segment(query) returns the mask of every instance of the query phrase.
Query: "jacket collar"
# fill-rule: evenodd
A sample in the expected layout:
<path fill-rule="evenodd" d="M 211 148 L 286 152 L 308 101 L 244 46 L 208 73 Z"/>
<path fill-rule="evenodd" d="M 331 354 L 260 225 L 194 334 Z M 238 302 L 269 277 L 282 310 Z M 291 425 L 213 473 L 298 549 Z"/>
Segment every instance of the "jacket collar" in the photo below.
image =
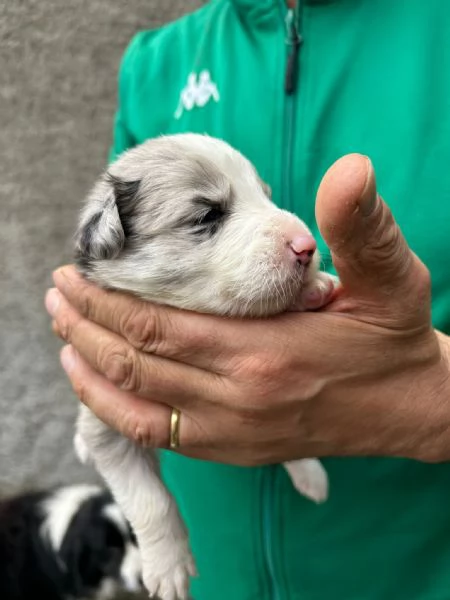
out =
<path fill-rule="evenodd" d="M 261 14 L 276 10 L 287 10 L 287 4 L 286 0 L 228 0 L 240 11 L 249 11 L 255 14 Z M 297 3 L 302 5 L 305 4 L 327 4 L 336 0 L 297 0 Z"/>
<path fill-rule="evenodd" d="M 266 26 L 270 27 L 280 23 L 284 20 L 288 7 L 286 0 L 228 0 L 235 8 L 240 15 L 241 19 L 249 24 L 262 27 Z M 297 6 L 311 5 L 310 6 L 332 3 L 338 0 L 297 0 Z"/>
<path fill-rule="evenodd" d="M 273 19 L 277 19 L 279 23 L 281 12 L 286 5 L 285 0 L 229 0 L 243 19 L 260 23 L 273 21 Z"/>
<path fill-rule="evenodd" d="M 247 10 L 257 10 L 266 11 L 271 9 L 275 6 L 281 5 L 285 0 L 230 0 L 238 9 Z"/>

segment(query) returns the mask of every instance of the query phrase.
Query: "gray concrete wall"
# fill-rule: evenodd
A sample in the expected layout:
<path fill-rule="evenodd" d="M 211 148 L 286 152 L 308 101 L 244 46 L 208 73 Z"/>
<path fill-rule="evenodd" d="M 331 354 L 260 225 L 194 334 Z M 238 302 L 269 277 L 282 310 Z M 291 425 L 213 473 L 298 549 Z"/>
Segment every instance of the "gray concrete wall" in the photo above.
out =
<path fill-rule="evenodd" d="M 58 356 L 60 345 L 50 332 L 50 321 L 43 307 L 43 300 L 52 269 L 70 259 L 70 244 L 81 200 L 105 164 L 115 104 L 117 67 L 123 50 L 134 32 L 175 18 L 201 4 L 198 0 L 0 0 L 0 353 L 0 495 L 32 486 L 93 479 L 93 473 L 78 465 L 72 449 L 72 433 L 77 404 L 59 365 Z"/>

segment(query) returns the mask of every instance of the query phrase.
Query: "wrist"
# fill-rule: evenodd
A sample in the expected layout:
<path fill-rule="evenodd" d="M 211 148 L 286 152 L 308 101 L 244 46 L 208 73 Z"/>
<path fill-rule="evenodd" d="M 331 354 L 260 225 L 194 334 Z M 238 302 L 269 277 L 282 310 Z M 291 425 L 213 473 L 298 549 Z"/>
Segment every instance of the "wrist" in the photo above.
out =
<path fill-rule="evenodd" d="M 424 462 L 436 463 L 450 461 L 450 337 L 438 331 L 434 331 L 435 345 L 435 352 L 428 366 L 424 368 L 422 379 L 423 383 L 415 387 L 415 402 L 421 434 L 418 446 L 412 453 L 411 457 Z"/>

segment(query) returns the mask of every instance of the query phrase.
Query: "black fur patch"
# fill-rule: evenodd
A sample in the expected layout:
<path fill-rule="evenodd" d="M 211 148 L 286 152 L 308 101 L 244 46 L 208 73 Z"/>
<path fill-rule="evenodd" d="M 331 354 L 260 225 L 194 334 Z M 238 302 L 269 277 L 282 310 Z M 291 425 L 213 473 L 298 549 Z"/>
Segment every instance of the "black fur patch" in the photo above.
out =
<path fill-rule="evenodd" d="M 124 554 L 126 541 L 123 535 L 113 523 L 106 519 L 99 517 L 101 511 L 111 500 L 108 494 L 90 498 L 83 503 L 70 524 L 64 537 L 59 554 L 67 569 L 67 585 L 74 597 L 83 597 L 99 587 L 104 577 L 117 577 Z"/>
<path fill-rule="evenodd" d="M 112 175 L 109 173 L 107 177 L 113 188 L 114 193 L 114 197 L 123 229 L 126 238 L 130 237 L 133 233 L 133 223 L 135 215 L 137 202 L 136 203 L 137 196 L 141 182 L 140 180 L 134 181 L 125 181 Z"/>
<path fill-rule="evenodd" d="M 113 501 L 109 492 L 89 498 L 82 504 L 72 520 L 64 536 L 60 552 L 56 554 L 42 535 L 41 529 L 45 516 L 41 506 L 43 501 L 52 495 L 53 490 L 19 495 L 0 502 L 0 600 L 32 600 L 43 597 L 47 600 L 66 600 L 70 597 L 74 600 L 90 597 L 97 589 L 102 580 L 107 576 L 118 578 L 126 542 L 132 539 L 131 533 L 124 537 L 111 521 L 102 515 L 102 509 Z"/>
<path fill-rule="evenodd" d="M 134 235 L 133 226 L 136 217 L 137 197 L 140 181 L 126 182 L 107 173 L 107 180 L 112 189 L 104 204 L 104 208 L 93 215 L 84 225 L 80 233 L 74 258 L 77 265 L 83 273 L 87 274 L 92 271 L 92 265 L 95 260 L 106 260 L 117 256 L 124 245 L 124 236 L 126 245 Z M 111 211 L 115 205 L 121 223 L 117 223 L 117 231 L 113 227 L 109 228 L 110 240 L 102 245 L 97 238 L 99 226 L 105 212 Z"/>
<path fill-rule="evenodd" d="M 81 274 L 85 276 L 89 276 L 89 275 L 93 270 L 93 260 L 77 251 L 75 254 L 74 259 L 75 263 L 79 270 Z"/>
<path fill-rule="evenodd" d="M 199 199 L 195 202 L 197 210 L 200 209 L 202 210 L 190 221 L 190 225 L 194 234 L 203 236 L 212 237 L 216 234 L 223 225 L 230 213 L 229 208 L 225 205 L 218 202 L 213 202 L 206 199 Z"/>
<path fill-rule="evenodd" d="M 77 253 L 77 258 L 80 258 L 84 256 L 90 256 L 92 248 L 92 240 L 102 215 L 102 213 L 98 212 L 92 216 L 90 220 L 86 223 L 82 230 L 81 235 L 79 241 L 79 249 Z"/>

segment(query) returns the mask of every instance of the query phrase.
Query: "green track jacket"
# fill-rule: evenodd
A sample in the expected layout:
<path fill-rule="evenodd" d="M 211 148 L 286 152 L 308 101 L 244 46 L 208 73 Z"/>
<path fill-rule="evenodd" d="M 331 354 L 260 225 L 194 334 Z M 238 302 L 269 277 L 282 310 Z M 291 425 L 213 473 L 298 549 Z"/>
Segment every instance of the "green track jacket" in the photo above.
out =
<path fill-rule="evenodd" d="M 315 193 L 325 170 L 341 155 L 356 151 L 372 157 L 381 194 L 387 200 L 409 243 L 431 270 L 433 286 L 433 317 L 435 326 L 450 334 L 450 0 L 303 0 L 293 15 L 282 0 L 214 0 L 196 12 L 156 30 L 139 32 L 126 50 L 120 70 L 119 97 L 111 159 L 133 145 L 160 134 L 193 131 L 221 137 L 246 154 L 272 188 L 274 201 L 303 218 L 324 247 L 314 220 Z M 318 507 L 296 493 L 282 467 L 242 468 L 191 460 L 163 452 L 163 471 L 187 521 L 200 575 L 192 584 L 193 600 L 450 600 L 450 464 L 427 465 L 401 459 L 325 459 L 332 493 L 328 502 Z"/>

